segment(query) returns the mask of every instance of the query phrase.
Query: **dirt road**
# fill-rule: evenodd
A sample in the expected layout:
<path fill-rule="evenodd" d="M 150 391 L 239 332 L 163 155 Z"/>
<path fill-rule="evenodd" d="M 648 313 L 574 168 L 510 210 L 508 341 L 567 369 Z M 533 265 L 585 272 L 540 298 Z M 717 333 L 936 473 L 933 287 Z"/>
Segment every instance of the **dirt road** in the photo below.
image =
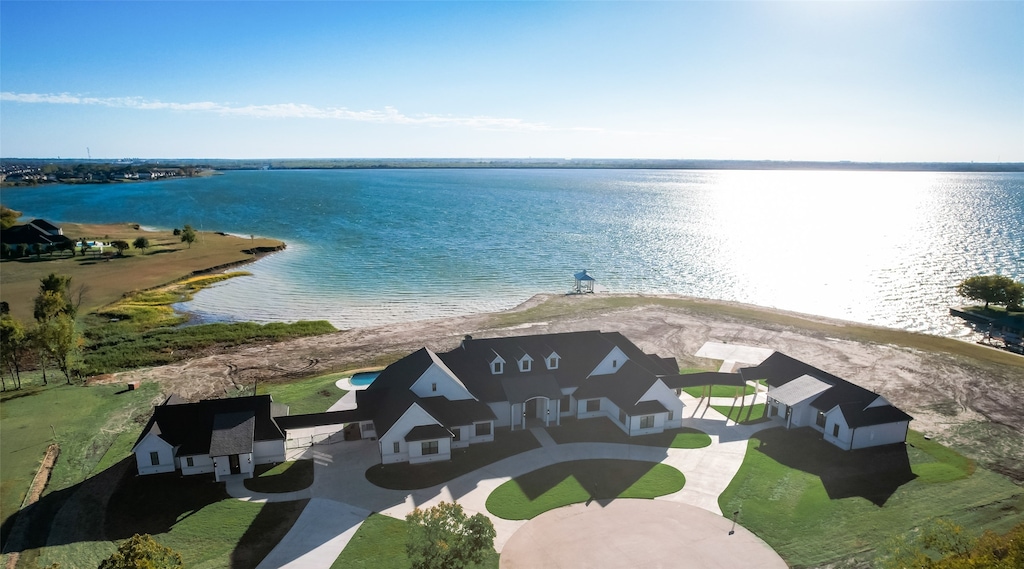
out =
<path fill-rule="evenodd" d="M 120 373 L 99 381 L 156 381 L 163 384 L 165 393 L 176 392 L 191 400 L 234 393 L 251 386 L 255 380 L 270 382 L 366 366 L 382 366 L 425 345 L 436 352 L 454 348 L 466 334 L 481 337 L 547 333 L 596 329 L 621 332 L 646 351 L 677 358 L 681 367 L 713 368 L 719 363 L 692 356 L 707 340 L 772 348 L 880 393 L 915 417 L 911 427 L 952 445 L 984 465 L 1024 483 L 1024 358 L 957 341 L 869 327 L 862 325 L 730 303 L 683 298 L 595 295 L 583 297 L 540 295 L 507 312 L 357 329 L 274 344 L 248 345 L 211 352 L 177 364 Z"/>

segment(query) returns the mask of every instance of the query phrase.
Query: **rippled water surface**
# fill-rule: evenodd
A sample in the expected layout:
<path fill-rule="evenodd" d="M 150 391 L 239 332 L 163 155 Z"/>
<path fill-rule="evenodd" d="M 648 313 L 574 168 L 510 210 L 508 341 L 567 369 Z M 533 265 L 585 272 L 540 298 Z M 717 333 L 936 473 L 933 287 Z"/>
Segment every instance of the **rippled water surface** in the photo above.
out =
<path fill-rule="evenodd" d="M 575 269 L 588 268 L 601 287 L 613 292 L 673 293 L 737 301 L 917 331 L 953 336 L 967 333 L 961 322 L 947 316 L 948 306 L 959 303 L 952 288 L 963 277 L 990 272 L 1024 278 L 1024 174 L 773 171 L 504 170 L 325 170 L 232 172 L 210 178 L 131 184 L 4 190 L 4 205 L 56 220 L 99 222 L 135 221 L 148 226 L 179 227 L 188 222 L 199 229 L 271 236 L 288 242 L 288 249 L 250 265 L 252 277 L 234 279 L 198 294 L 185 308 L 205 319 L 271 321 L 326 318 L 341 328 L 509 308 L 539 292 L 567 292 Z"/>

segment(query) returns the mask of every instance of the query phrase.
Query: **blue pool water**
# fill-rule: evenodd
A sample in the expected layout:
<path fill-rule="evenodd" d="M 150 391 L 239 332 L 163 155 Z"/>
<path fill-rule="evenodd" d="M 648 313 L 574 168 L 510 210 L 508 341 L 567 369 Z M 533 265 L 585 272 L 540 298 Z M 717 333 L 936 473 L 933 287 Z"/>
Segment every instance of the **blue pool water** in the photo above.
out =
<path fill-rule="evenodd" d="M 364 386 L 369 385 L 377 378 L 381 371 L 375 371 L 373 372 L 359 372 L 353 375 L 350 381 L 353 386 Z"/>

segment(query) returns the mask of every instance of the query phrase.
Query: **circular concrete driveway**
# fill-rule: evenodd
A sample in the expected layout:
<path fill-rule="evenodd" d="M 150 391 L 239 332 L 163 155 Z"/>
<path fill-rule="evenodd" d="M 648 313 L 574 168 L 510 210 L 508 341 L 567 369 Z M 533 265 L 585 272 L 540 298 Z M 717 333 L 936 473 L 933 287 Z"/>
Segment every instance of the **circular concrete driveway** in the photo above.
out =
<path fill-rule="evenodd" d="M 541 514 L 516 531 L 501 550 L 500 569 L 571 568 L 632 569 L 637 567 L 668 568 L 732 569 L 739 567 L 754 569 L 784 569 L 788 566 L 768 545 L 746 529 L 736 526 L 734 535 L 728 535 L 733 521 L 693 506 L 660 500 L 619 500 L 572 505 Z"/>

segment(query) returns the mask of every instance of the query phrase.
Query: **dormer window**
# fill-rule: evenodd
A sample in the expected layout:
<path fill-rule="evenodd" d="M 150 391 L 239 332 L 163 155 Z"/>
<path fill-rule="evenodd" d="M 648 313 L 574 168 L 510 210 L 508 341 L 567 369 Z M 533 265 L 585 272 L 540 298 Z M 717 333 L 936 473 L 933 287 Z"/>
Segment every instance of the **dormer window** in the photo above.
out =
<path fill-rule="evenodd" d="M 524 354 L 521 358 L 518 359 L 518 366 L 520 372 L 530 372 L 532 369 L 532 365 L 533 359 L 528 354 Z"/>
<path fill-rule="evenodd" d="M 546 366 L 548 370 L 554 370 L 558 369 L 559 365 L 560 357 L 556 354 L 553 353 L 545 359 Z"/>
<path fill-rule="evenodd" d="M 499 360 L 495 360 L 492 364 L 492 374 L 503 374 L 503 361 Z"/>

